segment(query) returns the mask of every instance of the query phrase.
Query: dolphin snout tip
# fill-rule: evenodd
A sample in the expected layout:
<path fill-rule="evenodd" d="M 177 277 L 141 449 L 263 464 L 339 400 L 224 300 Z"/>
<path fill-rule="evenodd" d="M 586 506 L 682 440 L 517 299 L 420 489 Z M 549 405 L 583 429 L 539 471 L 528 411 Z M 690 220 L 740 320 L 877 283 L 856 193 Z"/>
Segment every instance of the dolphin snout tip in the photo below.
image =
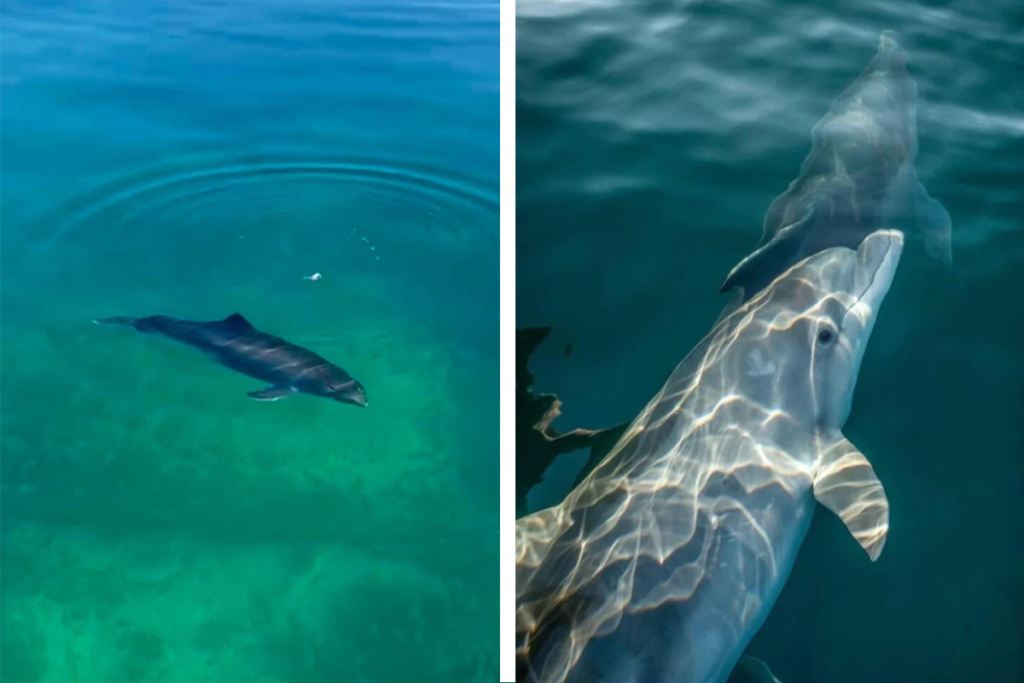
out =
<path fill-rule="evenodd" d="M 368 401 L 365 397 L 361 396 L 347 396 L 349 397 L 339 398 L 340 401 L 357 407 L 364 408 L 368 407 Z"/>
<path fill-rule="evenodd" d="M 898 259 L 902 252 L 904 244 L 904 235 L 901 231 L 892 229 L 874 231 L 865 239 L 858 250 L 863 261 L 868 262 L 878 261 L 883 262 L 887 260 Z"/>

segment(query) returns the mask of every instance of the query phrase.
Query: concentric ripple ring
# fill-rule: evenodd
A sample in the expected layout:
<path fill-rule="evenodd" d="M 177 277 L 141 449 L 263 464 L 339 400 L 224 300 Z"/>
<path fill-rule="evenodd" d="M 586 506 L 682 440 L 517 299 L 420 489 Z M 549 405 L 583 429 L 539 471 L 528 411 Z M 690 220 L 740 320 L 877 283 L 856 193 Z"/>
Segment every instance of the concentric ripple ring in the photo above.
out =
<path fill-rule="evenodd" d="M 271 160 L 260 158 L 179 170 L 161 169 L 105 184 L 60 206 L 33 222 L 29 230 L 36 253 L 45 253 L 84 224 L 107 217 L 123 221 L 158 209 L 186 198 L 192 198 L 234 186 L 271 181 L 280 178 L 294 179 L 304 177 L 395 188 L 415 194 L 444 198 L 471 205 L 497 217 L 498 192 L 450 172 L 419 166 L 388 165 L 368 160 L 331 160 L 317 161 Z"/>

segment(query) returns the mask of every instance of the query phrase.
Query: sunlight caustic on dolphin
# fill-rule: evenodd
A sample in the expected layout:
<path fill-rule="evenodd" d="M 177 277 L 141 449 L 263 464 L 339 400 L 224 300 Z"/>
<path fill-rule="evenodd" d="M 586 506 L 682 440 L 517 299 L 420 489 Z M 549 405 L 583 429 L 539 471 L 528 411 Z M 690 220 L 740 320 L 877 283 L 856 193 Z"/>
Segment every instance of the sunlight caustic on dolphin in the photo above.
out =
<path fill-rule="evenodd" d="M 612 681 L 619 683 L 716 683 L 724 681 L 775 601 L 807 531 L 817 501 L 836 513 L 873 561 L 880 555 L 888 528 L 889 509 L 884 491 L 867 459 L 842 434 L 865 348 L 902 253 L 903 235 L 897 231 L 875 231 L 856 248 L 830 248 L 800 261 L 749 301 L 723 318 L 685 359 L 595 470 L 559 505 L 520 519 L 516 527 L 518 680 L 545 683 Z"/>

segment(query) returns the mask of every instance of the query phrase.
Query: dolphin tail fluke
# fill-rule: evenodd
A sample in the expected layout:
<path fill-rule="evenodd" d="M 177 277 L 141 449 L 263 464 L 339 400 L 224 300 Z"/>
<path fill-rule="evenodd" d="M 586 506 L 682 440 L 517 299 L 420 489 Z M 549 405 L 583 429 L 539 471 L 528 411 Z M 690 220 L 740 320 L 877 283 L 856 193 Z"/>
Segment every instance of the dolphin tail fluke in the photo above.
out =
<path fill-rule="evenodd" d="M 890 73 L 895 70 L 902 72 L 905 68 L 906 60 L 906 54 L 899 43 L 897 34 L 892 30 L 883 30 L 879 39 L 879 46 L 876 55 L 869 65 L 867 71 L 872 72 Z"/>
<path fill-rule="evenodd" d="M 847 528 L 873 561 L 879 557 L 885 542 L 889 525 L 889 506 L 883 486 L 865 456 L 850 442 L 841 435 L 837 440 L 827 446 L 821 455 L 821 463 L 813 484 L 814 493 L 816 500 L 839 516 Z"/>

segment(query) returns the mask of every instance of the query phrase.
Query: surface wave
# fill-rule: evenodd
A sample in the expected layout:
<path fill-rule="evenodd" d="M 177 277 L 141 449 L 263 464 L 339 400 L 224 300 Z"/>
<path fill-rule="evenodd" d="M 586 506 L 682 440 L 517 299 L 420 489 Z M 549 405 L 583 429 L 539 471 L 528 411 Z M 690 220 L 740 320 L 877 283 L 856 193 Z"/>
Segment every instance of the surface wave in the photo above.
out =
<path fill-rule="evenodd" d="M 262 158 L 186 167 L 160 168 L 114 180 L 63 203 L 34 222 L 29 232 L 39 251 L 47 252 L 84 225 L 103 220 L 126 222 L 185 200 L 247 184 L 309 178 L 356 185 L 388 187 L 430 199 L 466 204 L 496 216 L 498 209 L 497 193 L 470 180 L 431 168 L 385 164 L 370 160 L 270 160 Z"/>

